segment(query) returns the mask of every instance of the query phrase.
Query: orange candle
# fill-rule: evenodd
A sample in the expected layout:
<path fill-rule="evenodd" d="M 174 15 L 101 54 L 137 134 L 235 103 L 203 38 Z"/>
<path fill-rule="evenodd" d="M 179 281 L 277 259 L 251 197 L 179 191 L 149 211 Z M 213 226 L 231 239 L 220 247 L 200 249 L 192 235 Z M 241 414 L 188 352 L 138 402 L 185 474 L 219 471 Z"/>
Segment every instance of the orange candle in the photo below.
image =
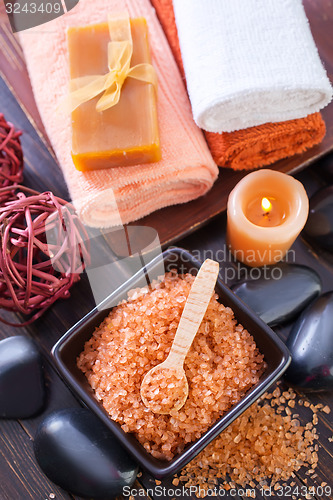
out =
<path fill-rule="evenodd" d="M 309 207 L 308 197 L 302 184 L 292 177 L 277 171 L 264 169 L 248 174 L 238 183 L 230 194 L 228 201 L 227 228 L 227 238 L 228 244 L 235 258 L 248 265 L 253 267 L 273 264 L 281 260 L 285 255 L 306 223 Z"/>

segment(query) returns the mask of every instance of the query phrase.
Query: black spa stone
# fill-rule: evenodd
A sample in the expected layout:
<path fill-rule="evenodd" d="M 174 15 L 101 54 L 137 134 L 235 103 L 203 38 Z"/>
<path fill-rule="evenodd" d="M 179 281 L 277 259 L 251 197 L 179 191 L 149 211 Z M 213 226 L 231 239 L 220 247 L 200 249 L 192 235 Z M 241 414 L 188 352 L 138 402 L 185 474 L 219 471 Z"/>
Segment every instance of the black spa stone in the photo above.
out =
<path fill-rule="evenodd" d="M 43 407 L 45 392 L 41 355 L 35 343 L 30 339 L 24 336 L 15 336 L 0 341 L 0 418 L 16 418 L 21 419 L 31 417 L 41 411 Z"/>
<path fill-rule="evenodd" d="M 333 290 L 317 298 L 302 314 L 292 329 L 287 341 L 287 345 L 292 356 L 292 361 L 285 375 L 286 380 L 293 385 L 303 390 L 333 390 Z"/>
<path fill-rule="evenodd" d="M 122 447 L 114 436 L 94 414 L 86 409 L 78 408 L 76 409 L 66 409 L 52 413 L 42 422 L 37 432 L 34 443 L 34 450 L 37 461 L 43 471 L 52 481 L 73 494 L 86 498 L 109 500 L 121 494 L 125 486 L 129 488 L 135 480 L 138 470 L 138 466 Z"/>
<path fill-rule="evenodd" d="M 333 184 L 320 190 L 310 199 L 310 208 L 308 220 L 302 234 L 309 243 L 315 246 L 323 249 L 329 252 L 333 253 Z"/>
<path fill-rule="evenodd" d="M 266 268 L 266 272 L 258 279 L 249 280 L 234 286 L 233 291 L 270 326 L 275 326 L 293 319 L 314 299 L 321 293 L 321 281 L 319 275 L 313 270 L 305 266 L 293 264 L 282 264 Z"/>
<path fill-rule="evenodd" d="M 317 171 L 321 177 L 324 177 L 327 182 L 331 184 L 332 182 L 333 184 L 333 159 L 332 155 L 328 155 L 328 156 L 321 160 L 319 164 L 315 166 L 318 167 Z"/>

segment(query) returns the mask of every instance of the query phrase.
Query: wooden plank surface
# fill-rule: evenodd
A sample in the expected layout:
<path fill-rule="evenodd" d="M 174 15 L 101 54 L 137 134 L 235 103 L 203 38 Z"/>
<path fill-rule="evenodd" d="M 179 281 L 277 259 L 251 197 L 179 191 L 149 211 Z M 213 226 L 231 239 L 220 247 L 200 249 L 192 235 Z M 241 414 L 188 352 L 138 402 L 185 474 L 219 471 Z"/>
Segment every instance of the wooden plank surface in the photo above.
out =
<path fill-rule="evenodd" d="M 140 224 L 155 228 L 158 232 L 163 246 L 170 244 L 190 233 L 226 209 L 227 198 L 231 190 L 246 173 L 242 172 L 236 172 L 230 169 L 222 168 L 218 179 L 207 195 L 184 205 L 169 207 L 159 210 L 140 220 Z M 25 65 L 22 52 L 17 40 L 17 35 L 12 34 L 4 8 L 4 4 L 0 1 L 0 74 L 4 79 L 26 113 L 37 132 L 52 154 L 33 96 L 29 79 Z M 321 56 L 331 80 L 333 80 L 333 45 L 331 41 L 331 34 L 333 30 L 333 8 L 331 0 L 304 0 L 304 5 L 310 21 L 310 25 Z M 333 103 L 323 110 L 323 115 L 327 128 L 327 133 L 322 143 L 301 155 L 275 163 L 271 168 L 289 173 L 294 173 L 304 168 L 333 149 Z M 168 222 L 172 220 L 172 225 Z"/>

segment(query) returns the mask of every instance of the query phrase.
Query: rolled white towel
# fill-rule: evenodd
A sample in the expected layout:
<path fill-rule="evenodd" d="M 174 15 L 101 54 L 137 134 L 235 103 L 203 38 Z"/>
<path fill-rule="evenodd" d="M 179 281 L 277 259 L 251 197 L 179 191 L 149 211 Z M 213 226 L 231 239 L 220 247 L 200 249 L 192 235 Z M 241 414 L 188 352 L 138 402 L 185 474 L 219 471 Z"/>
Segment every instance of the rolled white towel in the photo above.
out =
<path fill-rule="evenodd" d="M 325 107 L 332 98 L 332 88 L 318 54 L 301 0 L 173 0 L 175 14 L 187 85 L 195 121 L 202 128 L 211 132 L 229 132 L 269 122 L 278 122 L 304 117 Z"/>

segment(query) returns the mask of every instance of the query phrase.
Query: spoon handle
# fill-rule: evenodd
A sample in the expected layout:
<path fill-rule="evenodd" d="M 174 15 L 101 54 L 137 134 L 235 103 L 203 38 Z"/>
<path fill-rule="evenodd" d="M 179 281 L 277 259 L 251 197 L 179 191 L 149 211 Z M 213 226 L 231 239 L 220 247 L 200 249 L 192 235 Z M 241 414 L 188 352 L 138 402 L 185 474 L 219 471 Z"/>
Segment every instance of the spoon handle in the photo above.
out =
<path fill-rule="evenodd" d="M 182 366 L 186 356 L 202 321 L 213 293 L 218 275 L 219 271 L 219 264 L 213 260 L 207 259 L 202 265 L 194 281 L 187 299 L 176 333 L 170 352 L 164 364 L 174 368 Z"/>

